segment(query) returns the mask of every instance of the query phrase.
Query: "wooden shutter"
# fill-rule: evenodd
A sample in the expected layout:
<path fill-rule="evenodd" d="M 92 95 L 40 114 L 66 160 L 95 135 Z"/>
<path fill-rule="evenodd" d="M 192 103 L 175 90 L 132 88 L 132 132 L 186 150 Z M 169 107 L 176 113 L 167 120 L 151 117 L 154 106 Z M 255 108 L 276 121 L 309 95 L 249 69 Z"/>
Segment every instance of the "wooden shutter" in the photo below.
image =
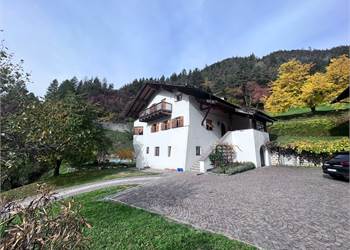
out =
<path fill-rule="evenodd" d="M 183 127 L 184 125 L 184 120 L 183 116 L 179 116 L 181 117 L 178 117 L 178 125 L 179 127 Z"/>
<path fill-rule="evenodd" d="M 176 118 L 171 120 L 172 126 L 172 128 L 176 128 L 177 127 L 176 122 Z"/>
<path fill-rule="evenodd" d="M 168 128 L 169 129 L 173 128 L 172 127 L 172 123 L 171 120 L 167 120 Z"/>
<path fill-rule="evenodd" d="M 152 133 L 158 131 L 156 130 L 157 124 L 152 124 L 151 129 L 151 131 Z"/>

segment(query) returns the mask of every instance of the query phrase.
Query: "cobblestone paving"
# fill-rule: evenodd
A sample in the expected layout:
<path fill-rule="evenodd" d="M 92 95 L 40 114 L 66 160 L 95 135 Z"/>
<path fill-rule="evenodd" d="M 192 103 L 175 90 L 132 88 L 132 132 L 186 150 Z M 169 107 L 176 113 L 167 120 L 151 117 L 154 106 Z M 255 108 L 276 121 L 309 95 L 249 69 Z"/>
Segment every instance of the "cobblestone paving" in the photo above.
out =
<path fill-rule="evenodd" d="M 217 232 L 252 244 L 265 249 L 350 249 L 349 183 L 328 178 L 323 176 L 320 169 L 293 168 L 283 167 L 273 167 L 254 170 L 232 176 L 176 174 L 121 193 L 111 199 L 123 202 L 158 213 L 203 229 Z"/>

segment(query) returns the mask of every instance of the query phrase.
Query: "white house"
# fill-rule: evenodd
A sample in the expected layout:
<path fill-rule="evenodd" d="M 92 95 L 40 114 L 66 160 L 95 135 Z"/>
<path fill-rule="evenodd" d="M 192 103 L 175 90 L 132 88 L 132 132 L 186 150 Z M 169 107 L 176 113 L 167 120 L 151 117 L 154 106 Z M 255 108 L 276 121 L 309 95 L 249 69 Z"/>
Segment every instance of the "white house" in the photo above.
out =
<path fill-rule="evenodd" d="M 243 108 L 229 103 L 222 99 L 196 88 L 187 86 L 156 84 L 146 84 L 141 88 L 133 102 L 126 109 L 125 115 L 135 117 L 133 142 L 136 158 L 136 166 L 140 168 L 149 167 L 157 169 L 182 169 L 186 171 L 198 171 L 203 172 L 213 167 L 210 162 L 209 155 L 217 144 L 229 144 L 234 146 L 237 161 L 251 161 L 258 167 L 269 165 L 270 161 L 268 153 L 263 144 L 270 140 L 266 128 L 266 123 L 274 120 L 261 111 Z"/>

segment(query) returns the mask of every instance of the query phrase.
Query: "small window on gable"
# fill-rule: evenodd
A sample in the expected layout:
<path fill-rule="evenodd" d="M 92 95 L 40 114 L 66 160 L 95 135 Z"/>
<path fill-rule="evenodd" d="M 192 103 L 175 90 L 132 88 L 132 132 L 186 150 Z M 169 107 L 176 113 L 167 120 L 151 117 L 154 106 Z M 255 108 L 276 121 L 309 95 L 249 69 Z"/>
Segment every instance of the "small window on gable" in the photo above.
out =
<path fill-rule="evenodd" d="M 201 154 L 201 147 L 200 146 L 196 146 L 196 156 L 200 156 Z"/>
<path fill-rule="evenodd" d="M 182 99 L 182 94 L 176 94 L 176 101 L 181 101 Z"/>
<path fill-rule="evenodd" d="M 160 150 L 160 148 L 159 147 L 155 147 L 155 156 L 159 156 Z"/>
<path fill-rule="evenodd" d="M 137 126 L 139 127 L 134 127 L 133 134 L 136 135 L 143 135 L 143 127 L 141 126 Z"/>
<path fill-rule="evenodd" d="M 146 147 L 146 154 L 149 154 L 149 147 Z"/>
<path fill-rule="evenodd" d="M 213 123 L 211 119 L 206 119 L 206 129 L 209 130 L 213 130 Z"/>
<path fill-rule="evenodd" d="M 172 156 L 171 155 L 171 146 L 168 146 L 168 157 Z"/>

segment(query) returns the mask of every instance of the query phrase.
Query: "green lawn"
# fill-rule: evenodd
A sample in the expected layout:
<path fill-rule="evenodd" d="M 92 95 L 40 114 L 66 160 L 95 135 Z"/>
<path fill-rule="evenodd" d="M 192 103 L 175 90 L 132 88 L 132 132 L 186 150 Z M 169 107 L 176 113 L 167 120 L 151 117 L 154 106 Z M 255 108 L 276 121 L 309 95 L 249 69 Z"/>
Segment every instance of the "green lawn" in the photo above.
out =
<path fill-rule="evenodd" d="M 331 104 L 325 104 L 321 105 L 316 108 L 316 112 L 323 112 L 341 110 L 345 110 L 350 109 L 350 104 L 348 103 L 342 103 L 338 104 L 329 105 Z M 303 107 L 305 108 L 292 108 L 285 112 L 274 114 L 270 114 L 277 118 L 286 116 L 306 114 L 311 114 L 311 112 L 310 108 L 309 108 Z"/>
<path fill-rule="evenodd" d="M 287 135 L 283 136 L 278 136 L 276 140 L 280 145 L 287 145 L 287 144 L 299 141 L 316 142 L 329 141 L 333 141 L 340 140 L 348 137 L 338 136 L 294 136 Z"/>
<path fill-rule="evenodd" d="M 224 236 L 197 230 L 191 227 L 173 222 L 161 216 L 114 202 L 102 201 L 101 198 L 125 189 L 127 186 L 120 186 L 100 190 L 78 196 L 74 199 L 82 204 L 82 213 L 88 222 L 92 225 L 92 229 L 86 229 L 86 234 L 90 239 L 90 248 L 93 249 L 256 249 L 256 248 L 234 240 L 231 240 Z"/>
<path fill-rule="evenodd" d="M 0 198 L 4 197 L 10 199 L 19 199 L 36 194 L 37 184 L 40 183 L 46 183 L 51 186 L 55 189 L 73 186 L 81 184 L 89 183 L 104 180 L 137 176 L 151 175 L 155 175 L 155 173 L 146 172 L 142 172 L 134 168 L 126 168 L 118 167 L 120 168 L 103 169 L 99 170 L 95 169 L 91 170 L 84 170 L 62 174 L 57 177 L 52 177 L 46 178 L 38 182 L 29 184 L 21 187 L 10 190 L 0 193 Z"/>

